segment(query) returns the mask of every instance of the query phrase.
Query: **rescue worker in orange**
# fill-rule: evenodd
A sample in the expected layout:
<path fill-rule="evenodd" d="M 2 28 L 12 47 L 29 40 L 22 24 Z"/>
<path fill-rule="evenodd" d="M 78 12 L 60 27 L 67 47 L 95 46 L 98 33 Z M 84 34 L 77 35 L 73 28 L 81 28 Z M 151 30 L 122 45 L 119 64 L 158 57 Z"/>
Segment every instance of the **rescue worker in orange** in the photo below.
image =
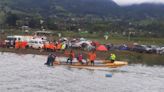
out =
<path fill-rule="evenodd" d="M 21 48 L 24 49 L 26 48 L 27 44 L 27 42 L 26 41 L 22 41 Z"/>
<path fill-rule="evenodd" d="M 17 49 L 21 48 L 21 44 L 22 44 L 19 38 L 15 43 L 15 48 Z"/>
<path fill-rule="evenodd" d="M 68 58 L 66 63 L 68 64 L 68 63 L 72 64 L 73 59 L 75 56 L 75 54 L 72 49 L 69 54 L 69 58 Z"/>
<path fill-rule="evenodd" d="M 15 41 L 15 48 L 18 49 L 19 47 L 19 42 L 17 41 Z"/>
<path fill-rule="evenodd" d="M 86 62 L 87 66 L 90 62 L 90 58 L 89 60 L 91 53 L 92 52 L 88 52 Z"/>
<path fill-rule="evenodd" d="M 54 43 L 50 42 L 50 48 L 48 48 L 52 51 L 54 51 Z"/>
<path fill-rule="evenodd" d="M 60 50 L 62 45 L 63 44 L 59 42 L 57 45 L 57 50 Z"/>
<path fill-rule="evenodd" d="M 93 50 L 92 53 L 90 53 L 88 54 L 89 60 L 91 63 L 91 65 L 94 65 L 94 62 L 96 58 L 96 54 Z"/>
<path fill-rule="evenodd" d="M 56 43 L 54 43 L 54 51 L 56 51 L 57 47 Z"/>
<path fill-rule="evenodd" d="M 44 48 L 47 52 L 49 48 L 49 43 L 45 43 L 44 46 Z"/>

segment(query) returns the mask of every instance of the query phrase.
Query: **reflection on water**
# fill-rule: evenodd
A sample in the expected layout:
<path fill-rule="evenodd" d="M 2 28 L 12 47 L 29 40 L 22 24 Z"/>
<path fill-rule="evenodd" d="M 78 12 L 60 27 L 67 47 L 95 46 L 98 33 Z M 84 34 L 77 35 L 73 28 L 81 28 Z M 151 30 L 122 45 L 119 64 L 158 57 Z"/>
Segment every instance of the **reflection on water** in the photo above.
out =
<path fill-rule="evenodd" d="M 31 92 L 164 92 L 164 67 L 160 66 L 153 66 L 153 67 L 142 65 L 131 65 L 119 68 L 110 68 L 98 70 L 93 70 L 81 69 L 71 68 L 64 66 L 47 67 L 44 64 L 46 60 L 46 56 L 32 55 L 20 55 L 8 53 L 5 53 L 0 55 L 0 91 L 3 92 L 9 92 L 7 91 L 16 92 L 20 92 L 24 91 Z M 105 74 L 111 74 L 114 75 L 110 78 L 105 77 Z"/>

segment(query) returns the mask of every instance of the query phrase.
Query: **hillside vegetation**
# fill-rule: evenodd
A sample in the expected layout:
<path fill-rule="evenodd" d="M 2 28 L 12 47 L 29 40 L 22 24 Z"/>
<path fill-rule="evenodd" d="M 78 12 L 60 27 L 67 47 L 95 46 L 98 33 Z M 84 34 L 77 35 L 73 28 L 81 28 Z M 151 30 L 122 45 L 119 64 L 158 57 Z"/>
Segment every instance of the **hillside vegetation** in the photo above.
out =
<path fill-rule="evenodd" d="M 1 29 L 12 28 L 18 28 L 22 26 L 28 26 L 31 28 L 41 28 L 41 25 L 42 26 L 46 29 L 66 31 L 78 31 L 79 28 L 83 31 L 89 31 L 93 32 L 97 31 L 102 32 L 112 32 L 112 33 L 116 32 L 120 34 L 124 34 L 128 36 L 129 32 L 135 32 L 134 36 L 138 35 L 143 36 L 147 35 L 157 37 L 163 37 L 164 35 L 164 12 L 164 5 L 160 4 L 143 4 L 139 5 L 123 6 L 121 7 L 111 0 L 1 0 L 0 3 L 0 24 Z M 45 22 L 42 25 L 40 22 L 41 19 Z"/>

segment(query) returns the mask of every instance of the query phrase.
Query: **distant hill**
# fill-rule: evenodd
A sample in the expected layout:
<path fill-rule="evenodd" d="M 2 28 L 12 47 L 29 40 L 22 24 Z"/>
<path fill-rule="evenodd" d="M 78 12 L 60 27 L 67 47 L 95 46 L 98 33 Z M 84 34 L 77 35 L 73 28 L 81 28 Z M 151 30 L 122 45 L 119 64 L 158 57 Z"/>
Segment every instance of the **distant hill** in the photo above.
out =
<path fill-rule="evenodd" d="M 78 16 L 90 14 L 92 15 L 101 16 L 123 18 L 127 19 L 128 18 L 136 19 L 149 18 L 156 18 L 161 19 L 159 18 L 164 18 L 164 5 L 160 4 L 144 4 L 127 6 L 123 6 L 121 7 L 111 0 L 1 0 L 0 3 L 1 8 L 4 8 L 8 11 L 18 12 L 25 13 L 29 14 L 38 13 L 45 17 L 52 15 L 66 16 L 73 15 Z"/>
<path fill-rule="evenodd" d="M 49 15 L 49 14 L 65 12 L 69 13 L 78 14 L 76 15 L 83 14 L 92 14 L 105 15 L 112 11 L 113 13 L 113 9 L 117 8 L 118 7 L 117 4 L 109 0 L 15 0 L 17 1 L 10 0 L 6 0 L 4 1 L 0 1 L 1 4 L 5 4 L 3 5 L 10 8 L 10 9 L 17 10 L 25 12 L 40 12 L 40 13 Z"/>
<path fill-rule="evenodd" d="M 139 18 L 143 17 L 154 18 L 158 18 L 159 19 L 164 18 L 164 13 L 161 12 L 164 12 L 164 4 L 157 4 L 149 3 L 145 3 L 143 4 L 139 4 L 135 5 L 127 6 L 122 7 L 126 13 L 124 13 L 128 16 L 134 17 L 135 19 L 134 15 L 135 16 Z"/>

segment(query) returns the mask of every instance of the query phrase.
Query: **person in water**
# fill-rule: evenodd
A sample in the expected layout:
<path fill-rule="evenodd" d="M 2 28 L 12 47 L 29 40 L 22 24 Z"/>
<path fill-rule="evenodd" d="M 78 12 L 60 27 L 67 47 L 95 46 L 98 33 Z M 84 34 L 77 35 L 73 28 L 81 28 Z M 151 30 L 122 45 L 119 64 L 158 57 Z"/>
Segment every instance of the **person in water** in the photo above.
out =
<path fill-rule="evenodd" d="M 56 55 L 54 54 L 49 54 L 47 59 L 47 63 L 46 61 L 45 65 L 52 66 L 53 66 L 53 64 L 56 58 Z"/>
<path fill-rule="evenodd" d="M 69 58 L 68 58 L 66 63 L 68 64 L 68 63 L 72 64 L 72 62 L 75 56 L 75 54 L 72 49 L 69 54 Z"/>

